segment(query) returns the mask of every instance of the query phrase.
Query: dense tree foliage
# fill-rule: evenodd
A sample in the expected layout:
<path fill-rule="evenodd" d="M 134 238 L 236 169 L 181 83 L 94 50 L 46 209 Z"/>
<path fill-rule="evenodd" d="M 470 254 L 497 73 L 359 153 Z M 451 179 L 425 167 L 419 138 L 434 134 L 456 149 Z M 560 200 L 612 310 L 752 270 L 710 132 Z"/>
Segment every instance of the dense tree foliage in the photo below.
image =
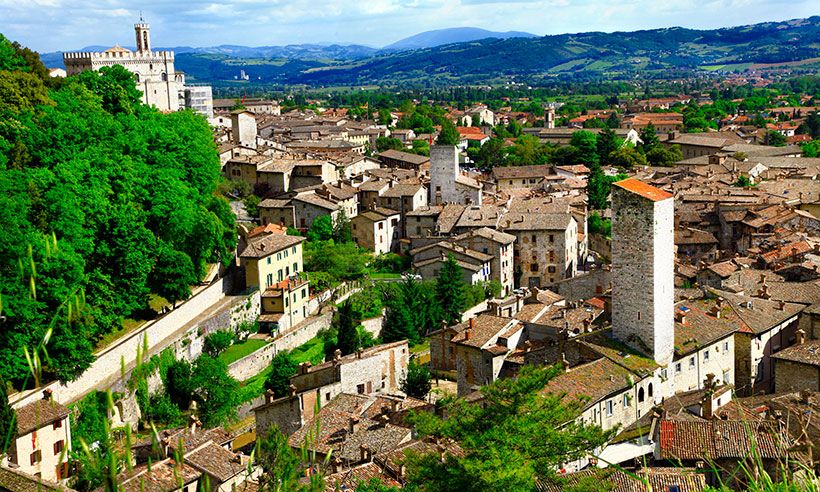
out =
<path fill-rule="evenodd" d="M 273 391 L 275 397 L 279 398 L 287 395 L 288 391 L 290 378 L 298 372 L 298 364 L 290 352 L 285 350 L 277 353 L 272 360 L 270 365 L 271 371 L 265 382 L 265 388 Z"/>
<path fill-rule="evenodd" d="M 203 345 L 203 352 L 212 357 L 216 357 L 233 344 L 235 336 L 234 333 L 228 330 L 219 330 L 206 336 Z"/>
<path fill-rule="evenodd" d="M 4 381 L 0 378 L 0 455 L 4 455 L 14 437 L 16 437 L 16 415 L 14 410 L 10 405 L 8 399 L 6 385 Z"/>
<path fill-rule="evenodd" d="M 582 402 L 562 402 L 562 395 L 545 394 L 541 392 L 549 380 L 560 373 L 560 368 L 537 368 L 526 364 L 515 379 L 501 379 L 481 389 L 483 401 L 471 403 L 458 399 L 445 403 L 446 419 L 427 413 L 415 415 L 415 423 L 419 434 L 449 438 L 455 440 L 465 452 L 464 456 L 447 455 L 443 461 L 437 453 L 425 455 L 411 455 L 407 463 L 409 483 L 430 492 L 457 490 L 464 491 L 505 490 L 516 491 L 535 490 L 536 477 L 552 477 L 560 464 L 583 456 L 607 441 L 614 431 L 603 432 L 600 427 L 587 425 L 574 420 Z"/>
<path fill-rule="evenodd" d="M 411 360 L 408 366 L 407 374 L 400 382 L 400 386 L 402 391 L 409 396 L 420 399 L 424 399 L 430 391 L 432 387 L 431 374 L 428 366 L 419 363 L 415 360 Z"/>
<path fill-rule="evenodd" d="M 439 145 L 458 145 L 461 139 L 459 132 L 456 128 L 449 120 L 445 120 L 442 125 L 442 129 L 437 138 L 436 143 Z"/>
<path fill-rule="evenodd" d="M 231 260 L 236 238 L 233 216 L 227 202 L 214 193 L 219 176 L 219 162 L 206 120 L 188 111 L 164 114 L 142 104 L 131 73 L 118 66 L 67 78 L 58 88 L 47 89 L 53 83 L 31 54 L 0 37 L 0 209 L 4 226 L 0 235 L 0 294 L 6 322 L 0 336 L 0 375 L 19 387 L 28 375 L 23 347 L 33 348 L 44 337 L 51 315 L 76 297 L 85 300 L 73 307 L 70 318 L 55 323 L 43 376 L 71 381 L 91 364 L 94 342 L 120 326 L 122 318 L 146 309 L 152 292 L 177 302 L 191 294 L 186 285 L 205 276 L 207 263 Z M 36 280 L 37 292 L 29 287 Z"/>
<path fill-rule="evenodd" d="M 333 323 L 337 332 L 336 347 L 341 351 L 342 355 L 347 355 L 353 353 L 361 347 L 361 339 L 358 328 L 361 323 L 361 315 L 355 308 L 355 306 L 351 300 L 347 298 L 339 307 L 333 319 Z"/>

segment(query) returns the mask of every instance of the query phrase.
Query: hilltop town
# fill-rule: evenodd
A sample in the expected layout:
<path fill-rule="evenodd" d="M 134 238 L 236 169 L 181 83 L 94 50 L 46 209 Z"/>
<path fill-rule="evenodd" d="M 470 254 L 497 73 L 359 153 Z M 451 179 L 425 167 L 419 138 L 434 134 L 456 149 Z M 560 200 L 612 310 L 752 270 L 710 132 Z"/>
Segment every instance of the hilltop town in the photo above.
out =
<path fill-rule="evenodd" d="M 150 25 L 136 23 L 136 52 L 117 46 L 101 53 L 65 53 L 66 72 L 27 64 L 18 46 L 19 66 L 0 66 L 0 74 L 30 89 L 0 100 L 0 114 L 26 131 L 0 128 L 1 188 L 12 226 L 0 239 L 4 273 L 0 323 L 6 330 L 0 363 L 0 431 L 8 432 L 0 474 L 0 490 L 246 491 L 267 490 L 609 490 L 699 491 L 709 487 L 743 490 L 762 480 L 817 487 L 820 393 L 820 91 L 817 79 L 789 84 L 733 76 L 693 92 L 544 100 L 514 95 L 458 102 L 428 97 L 343 104 L 318 97 L 212 97 L 211 87 L 190 84 L 173 68 L 174 52 L 152 51 Z"/>

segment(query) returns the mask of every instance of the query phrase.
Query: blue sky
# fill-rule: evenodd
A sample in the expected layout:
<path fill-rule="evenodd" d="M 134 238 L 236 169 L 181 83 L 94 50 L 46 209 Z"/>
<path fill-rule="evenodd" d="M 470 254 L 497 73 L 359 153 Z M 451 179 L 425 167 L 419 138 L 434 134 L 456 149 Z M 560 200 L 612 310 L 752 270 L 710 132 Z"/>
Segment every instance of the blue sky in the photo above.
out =
<path fill-rule="evenodd" d="M 89 45 L 133 45 L 133 25 L 141 11 L 152 27 L 154 46 L 208 46 L 231 44 L 255 46 L 309 43 L 355 43 L 378 47 L 422 31 L 451 27 L 468 26 L 500 31 L 519 30 L 541 35 L 591 31 L 626 31 L 674 26 L 697 28 L 714 28 L 820 15 L 820 6 L 816 0 L 470 0 L 234 0 L 211 1 L 191 0 L 144 0 L 140 2 L 121 0 L 0 0 L 0 32 L 38 51 L 74 50 Z"/>

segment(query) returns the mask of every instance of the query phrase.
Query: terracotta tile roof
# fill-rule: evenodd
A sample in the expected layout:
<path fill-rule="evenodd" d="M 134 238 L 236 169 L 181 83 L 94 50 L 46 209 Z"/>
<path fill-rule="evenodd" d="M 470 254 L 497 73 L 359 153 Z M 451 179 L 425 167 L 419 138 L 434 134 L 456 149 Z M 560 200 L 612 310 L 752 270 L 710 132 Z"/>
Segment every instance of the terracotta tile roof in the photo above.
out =
<path fill-rule="evenodd" d="M 70 413 L 68 408 L 53 400 L 40 399 L 24 406 L 20 408 L 16 409 L 17 423 L 17 435 L 22 436 L 59 420 L 66 418 Z"/>
<path fill-rule="evenodd" d="M 186 463 L 213 477 L 215 477 L 223 483 L 247 469 L 247 459 L 242 459 L 241 455 L 236 454 L 212 442 L 210 442 L 199 449 L 185 455 L 184 458 Z"/>
<path fill-rule="evenodd" d="M 772 358 L 814 366 L 820 366 L 820 340 L 808 340 L 803 343 L 786 348 L 772 355 Z"/>
<path fill-rule="evenodd" d="M 568 487 L 580 485 L 581 480 L 595 480 L 599 483 L 614 486 L 606 489 L 612 492 L 645 492 L 649 490 L 663 492 L 674 490 L 681 492 L 700 492 L 706 488 L 705 475 L 697 470 L 689 468 L 668 468 L 652 467 L 628 473 L 613 467 L 607 468 L 594 468 L 560 476 L 550 480 L 538 481 L 537 486 L 538 492 L 563 492 Z"/>
<path fill-rule="evenodd" d="M 0 466 L 0 490 L 10 492 L 73 492 L 73 490 L 28 474 L 16 469 L 12 469 L 5 466 Z"/>
<path fill-rule="evenodd" d="M 613 183 L 614 185 L 653 201 L 659 201 L 672 198 L 672 194 L 645 183 L 634 178 L 629 178 L 624 180 Z"/>
<path fill-rule="evenodd" d="M 486 314 L 481 314 L 472 319 L 472 328 L 470 328 L 471 320 L 459 324 L 452 327 L 458 332 L 451 340 L 451 342 L 478 348 L 482 347 L 492 339 L 502 334 L 513 324 L 518 324 L 517 320 Z M 519 327 L 523 329 L 523 325 L 519 323 Z M 467 334 L 469 329 L 469 339 Z"/>
<path fill-rule="evenodd" d="M 659 432 L 659 448 L 661 458 L 675 460 L 695 460 L 733 458 L 741 459 L 750 458 L 755 451 L 764 459 L 778 459 L 786 456 L 785 437 L 777 433 L 772 422 L 756 422 L 731 420 L 679 421 L 665 419 L 660 421 Z"/>
<path fill-rule="evenodd" d="M 137 466 L 133 470 L 124 472 L 117 476 L 117 481 L 122 492 L 172 492 L 181 489 L 180 482 L 184 485 L 194 483 L 201 477 L 202 473 L 186 463 L 175 463 L 173 459 L 168 459 L 161 462 L 151 464 L 150 471 L 148 465 Z"/>
<path fill-rule="evenodd" d="M 713 244 L 717 244 L 718 242 L 714 235 L 710 232 L 692 228 L 684 227 L 686 228 L 676 228 L 674 234 L 675 238 L 674 240 L 675 244 L 687 245 L 688 244 L 699 244 L 704 245 Z"/>
<path fill-rule="evenodd" d="M 798 315 L 807 306 L 786 301 L 781 308 L 779 301 L 769 300 L 721 291 L 718 293 L 727 300 L 736 314 L 753 333 L 762 333 Z"/>
<path fill-rule="evenodd" d="M 378 157 L 406 162 L 415 165 L 420 165 L 430 161 L 429 157 L 401 151 L 390 149 L 377 154 Z"/>
<path fill-rule="evenodd" d="M 285 249 L 302 243 L 306 238 L 299 236 L 281 235 L 278 234 L 274 235 L 268 235 L 255 240 L 249 243 L 239 256 L 242 258 L 263 258 Z"/>
<path fill-rule="evenodd" d="M 540 393 L 545 394 L 563 395 L 562 400 L 566 403 L 581 403 L 581 408 L 585 409 L 612 395 L 616 394 L 631 387 L 633 378 L 631 372 L 606 358 L 600 358 L 588 363 L 573 367 L 569 371 L 554 377 Z"/>
<path fill-rule="evenodd" d="M 676 304 L 675 309 L 676 315 L 685 313 L 685 323 L 681 323 L 679 319 L 675 319 L 675 328 L 674 335 L 675 343 L 674 350 L 676 356 L 681 357 L 705 347 L 730 336 L 735 332 L 748 330 L 748 327 L 726 302 L 720 310 L 720 317 L 709 314 L 711 309 L 716 306 L 716 299 L 700 299 L 681 302 Z"/>
<path fill-rule="evenodd" d="M 265 234 L 286 234 L 288 228 L 277 224 L 269 223 L 269 224 L 253 228 L 248 234 L 248 238 L 253 238 Z"/>
<path fill-rule="evenodd" d="M 723 262 L 713 264 L 708 266 L 707 268 L 719 276 L 724 279 L 730 277 L 736 270 L 737 272 L 738 267 L 732 260 L 728 260 Z"/>
<path fill-rule="evenodd" d="M 782 246 L 772 251 L 762 254 L 761 258 L 765 264 L 770 264 L 790 258 L 794 256 L 807 253 L 813 250 L 813 247 L 806 241 L 800 241 L 794 242 Z"/>
<path fill-rule="evenodd" d="M 528 165 L 526 166 L 510 166 L 494 167 L 492 171 L 494 177 L 498 180 L 504 179 L 527 178 L 534 178 L 543 177 L 551 174 L 551 165 Z"/>
<path fill-rule="evenodd" d="M 473 229 L 467 232 L 453 237 L 452 241 L 456 242 L 468 239 L 471 237 L 478 236 L 500 244 L 509 244 L 514 242 L 516 238 L 514 235 L 508 234 L 489 227 L 481 227 L 483 228 Z"/>
<path fill-rule="evenodd" d="M 401 488 L 402 484 L 398 482 L 383 470 L 381 466 L 373 462 L 369 462 L 344 471 L 325 476 L 325 489 L 327 492 L 350 491 L 355 490 L 360 483 L 368 483 L 373 479 L 379 479 L 381 484 L 386 487 L 392 487 Z"/>

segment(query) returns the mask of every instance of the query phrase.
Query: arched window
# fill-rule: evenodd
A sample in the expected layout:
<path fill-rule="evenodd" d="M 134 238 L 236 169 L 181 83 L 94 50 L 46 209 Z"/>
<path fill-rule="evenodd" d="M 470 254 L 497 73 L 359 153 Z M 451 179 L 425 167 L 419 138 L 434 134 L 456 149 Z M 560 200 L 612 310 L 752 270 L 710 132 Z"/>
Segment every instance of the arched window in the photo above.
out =
<path fill-rule="evenodd" d="M 135 73 L 134 75 L 136 83 L 140 83 L 140 77 L 138 73 Z"/>
<path fill-rule="evenodd" d="M 163 82 L 167 81 L 167 74 L 163 72 L 161 75 L 161 79 Z"/>
<path fill-rule="evenodd" d="M 147 50 L 149 49 L 148 40 L 148 33 L 144 31 L 143 32 L 143 47 L 146 51 Z"/>
<path fill-rule="evenodd" d="M 649 397 L 653 397 L 653 384 L 650 382 L 648 386 L 648 395 Z"/>
<path fill-rule="evenodd" d="M 640 388 L 638 392 L 638 400 L 639 402 L 643 402 L 645 398 L 644 393 L 644 389 L 642 388 Z"/>

